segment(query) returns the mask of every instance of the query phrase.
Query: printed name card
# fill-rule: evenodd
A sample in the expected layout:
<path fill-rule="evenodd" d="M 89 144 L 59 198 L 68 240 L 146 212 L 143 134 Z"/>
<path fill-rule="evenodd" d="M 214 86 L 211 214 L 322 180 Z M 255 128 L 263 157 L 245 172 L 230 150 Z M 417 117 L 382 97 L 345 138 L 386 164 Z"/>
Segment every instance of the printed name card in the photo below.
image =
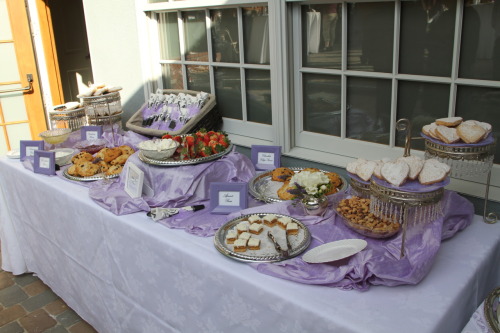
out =
<path fill-rule="evenodd" d="M 255 145 L 251 145 L 251 159 L 257 171 L 258 170 L 272 170 L 281 166 L 281 147 L 279 146 Z"/>
<path fill-rule="evenodd" d="M 212 214 L 227 214 L 244 209 L 248 207 L 247 195 L 248 191 L 248 187 L 247 183 L 219 183 L 215 182 L 210 184 L 210 208 Z"/>
<path fill-rule="evenodd" d="M 84 140 L 94 140 L 99 139 L 102 137 L 103 131 L 103 127 L 101 126 L 82 126 L 81 131 L 81 139 Z"/>
<path fill-rule="evenodd" d="M 125 188 L 126 193 L 130 195 L 131 198 L 136 198 L 141 197 L 143 192 L 144 176 L 144 172 L 133 163 L 129 162 L 127 166 L 128 167 L 126 175 L 125 184 Z"/>
<path fill-rule="evenodd" d="M 56 175 L 55 152 L 53 151 L 49 151 L 35 150 L 34 153 L 34 163 L 33 168 L 34 172 L 47 175 Z"/>
<path fill-rule="evenodd" d="M 44 151 L 44 141 L 42 140 L 21 140 L 20 143 L 20 160 L 23 161 L 27 158 L 25 157 L 31 157 L 35 155 L 35 151 L 40 150 Z"/>

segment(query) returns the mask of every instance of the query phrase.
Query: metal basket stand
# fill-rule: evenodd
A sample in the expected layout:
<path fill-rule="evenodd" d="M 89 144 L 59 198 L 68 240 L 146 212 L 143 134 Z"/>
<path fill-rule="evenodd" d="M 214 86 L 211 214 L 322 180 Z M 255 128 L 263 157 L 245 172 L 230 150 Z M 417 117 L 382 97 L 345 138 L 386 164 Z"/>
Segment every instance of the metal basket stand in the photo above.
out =
<path fill-rule="evenodd" d="M 483 221 L 490 224 L 496 223 L 498 219 L 497 214 L 492 212 L 487 214 L 487 207 L 490 183 L 491 173 L 494 158 L 494 154 L 496 143 L 496 139 L 490 144 L 482 146 L 449 146 L 433 142 L 425 138 L 425 158 L 435 158 L 451 167 L 451 176 L 455 178 L 461 178 L 474 175 L 487 175 L 484 203 L 483 217 Z"/>
<path fill-rule="evenodd" d="M 121 121 L 121 114 L 123 113 L 121 105 L 121 98 L 119 92 L 112 92 L 104 95 L 87 97 L 82 97 L 82 103 L 85 109 L 86 114 L 88 118 L 88 123 L 94 125 L 104 125 L 108 124 L 112 133 L 113 146 L 115 143 L 115 136 L 113 124 Z"/>
<path fill-rule="evenodd" d="M 373 179 L 370 184 L 370 212 L 381 218 L 387 219 L 402 224 L 402 238 L 400 258 L 404 257 L 405 253 L 406 231 L 409 223 L 420 224 L 430 222 L 442 216 L 441 202 L 444 192 L 444 187 L 439 189 L 427 192 L 409 192 L 386 187 L 376 183 Z M 396 128 L 399 131 L 407 131 L 406 135 L 404 156 L 410 156 L 411 138 L 411 124 L 408 119 L 402 119 L 398 120 Z"/>
<path fill-rule="evenodd" d="M 82 106 L 82 108 L 78 108 L 73 110 L 67 111 L 61 111 L 57 109 L 53 111 L 49 112 L 49 117 L 53 128 L 70 128 L 73 132 L 79 129 L 86 124 L 86 117 L 85 110 Z"/>
<path fill-rule="evenodd" d="M 364 184 L 366 183 L 361 182 L 356 179 L 352 178 L 351 177 L 349 181 L 350 185 L 349 191 L 351 195 L 357 196 L 361 198 L 369 198 L 370 196 L 370 183 Z"/>

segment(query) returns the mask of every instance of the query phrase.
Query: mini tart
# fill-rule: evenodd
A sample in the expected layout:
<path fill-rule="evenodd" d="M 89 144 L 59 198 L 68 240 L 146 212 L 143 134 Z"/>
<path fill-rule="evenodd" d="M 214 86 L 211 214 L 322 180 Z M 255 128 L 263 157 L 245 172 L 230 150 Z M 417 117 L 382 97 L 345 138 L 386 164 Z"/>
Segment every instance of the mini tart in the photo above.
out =
<path fill-rule="evenodd" d="M 294 235 L 298 234 L 298 224 L 294 222 L 291 222 L 286 225 L 286 233 L 289 235 Z"/>
<path fill-rule="evenodd" d="M 226 235 L 225 239 L 227 244 L 233 244 L 237 238 L 238 236 L 236 231 L 234 230 L 229 230 L 226 234 Z"/>
<path fill-rule="evenodd" d="M 292 220 L 288 217 L 279 217 L 277 221 L 278 226 L 282 228 L 282 229 L 286 229 L 287 224 L 291 223 Z"/>
<path fill-rule="evenodd" d="M 260 239 L 254 238 L 250 238 L 248 241 L 247 245 L 249 250 L 259 250 L 260 248 Z"/>
<path fill-rule="evenodd" d="M 248 221 L 242 221 L 236 225 L 236 230 L 238 234 L 240 234 L 244 232 L 248 232 L 249 228 L 249 224 Z"/>
<path fill-rule="evenodd" d="M 264 229 L 263 225 L 258 223 L 253 223 L 249 228 L 249 232 L 253 234 L 260 234 L 263 230 Z"/>
<path fill-rule="evenodd" d="M 273 214 L 268 214 L 264 216 L 263 220 L 265 225 L 269 226 L 271 227 L 275 225 L 277 221 L 277 216 Z"/>
<path fill-rule="evenodd" d="M 247 243 L 248 241 L 244 239 L 236 239 L 238 240 L 234 241 L 234 251 L 237 252 L 245 252 L 247 249 Z"/>
<path fill-rule="evenodd" d="M 262 222 L 261 218 L 257 215 L 250 215 L 252 216 L 248 217 L 248 221 L 252 224 L 257 223 L 262 223 Z"/>

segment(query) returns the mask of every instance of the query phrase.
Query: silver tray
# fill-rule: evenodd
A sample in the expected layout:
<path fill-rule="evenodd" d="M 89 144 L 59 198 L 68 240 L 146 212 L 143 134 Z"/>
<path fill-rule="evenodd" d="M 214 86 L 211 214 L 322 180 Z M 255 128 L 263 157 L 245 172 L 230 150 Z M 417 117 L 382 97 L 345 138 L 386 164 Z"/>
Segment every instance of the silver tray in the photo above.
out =
<path fill-rule="evenodd" d="M 223 254 L 235 260 L 247 262 L 274 262 L 292 258 L 304 252 L 308 247 L 311 241 L 311 235 L 307 227 L 300 221 L 292 217 L 285 215 L 273 213 L 256 213 L 254 214 L 248 214 L 231 220 L 218 229 L 214 237 L 214 244 L 217 250 Z M 267 236 L 267 232 L 270 230 L 282 248 L 287 249 L 285 237 L 285 230 L 278 226 L 270 227 L 263 224 L 264 230 L 258 235 L 251 234 L 253 238 L 259 238 L 261 241 L 261 250 L 248 250 L 245 252 L 237 252 L 233 251 L 233 245 L 225 243 L 225 237 L 227 232 L 235 227 L 240 222 L 247 219 L 249 216 L 256 215 L 263 217 L 268 214 L 272 214 L 277 216 L 277 218 L 285 216 L 291 218 L 293 222 L 297 223 L 299 227 L 299 233 L 296 235 L 290 235 L 289 238 L 292 248 L 287 257 L 284 257 L 277 252 L 273 244 Z"/>
<path fill-rule="evenodd" d="M 177 161 L 172 159 L 162 160 L 158 160 L 149 158 L 143 155 L 140 150 L 138 156 L 142 162 L 153 165 L 160 166 L 168 166 L 166 167 L 175 166 L 191 165 L 203 163 L 211 161 L 218 159 L 227 154 L 232 150 L 234 144 L 229 144 L 229 146 L 223 151 L 219 153 L 215 154 L 209 156 L 186 160 L 179 160 Z"/>
<path fill-rule="evenodd" d="M 273 181 L 272 176 L 273 169 L 256 175 L 249 182 L 249 193 L 255 198 L 262 201 L 269 203 L 282 202 L 287 200 L 280 199 L 277 194 L 277 190 L 283 186 L 283 182 Z M 337 173 L 339 177 L 342 181 L 342 185 L 339 189 L 338 192 L 346 191 L 348 184 L 344 177 Z M 301 167 L 290 167 L 291 170 L 297 173 L 305 169 Z M 325 173 L 329 173 L 327 171 L 319 170 Z"/>
<path fill-rule="evenodd" d="M 64 177 L 65 177 L 71 180 L 84 182 L 88 182 L 105 179 L 110 179 L 119 177 L 120 174 L 116 174 L 108 176 L 107 177 L 104 173 L 100 173 L 93 176 L 85 177 L 72 176 L 67 172 L 68 168 L 66 168 L 63 172 Z"/>
<path fill-rule="evenodd" d="M 496 288 L 496 289 L 492 291 L 484 301 L 484 315 L 487 322 L 492 331 L 497 333 L 500 332 L 500 288 Z"/>

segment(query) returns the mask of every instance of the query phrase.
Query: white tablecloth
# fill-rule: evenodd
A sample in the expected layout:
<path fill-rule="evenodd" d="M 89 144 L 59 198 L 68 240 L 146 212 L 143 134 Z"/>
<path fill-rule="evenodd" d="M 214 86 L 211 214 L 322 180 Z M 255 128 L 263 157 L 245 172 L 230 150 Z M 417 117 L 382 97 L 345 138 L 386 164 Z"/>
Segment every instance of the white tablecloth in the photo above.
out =
<path fill-rule="evenodd" d="M 266 332 L 271 330 L 279 332 L 460 332 L 485 296 L 500 283 L 500 225 L 487 225 L 477 216 L 470 227 L 443 243 L 430 274 L 417 286 L 373 287 L 368 292 L 346 291 L 322 286 L 304 285 L 261 274 L 246 264 L 224 257 L 214 248 L 212 238 L 197 237 L 180 230 L 172 230 L 155 223 L 142 212 L 118 217 L 99 207 L 88 197 L 86 188 L 59 178 L 35 174 L 25 169 L 19 161 L 0 157 L 0 188 L 1 236 L 3 269 L 19 274 L 33 271 L 79 314 L 100 332 Z"/>

